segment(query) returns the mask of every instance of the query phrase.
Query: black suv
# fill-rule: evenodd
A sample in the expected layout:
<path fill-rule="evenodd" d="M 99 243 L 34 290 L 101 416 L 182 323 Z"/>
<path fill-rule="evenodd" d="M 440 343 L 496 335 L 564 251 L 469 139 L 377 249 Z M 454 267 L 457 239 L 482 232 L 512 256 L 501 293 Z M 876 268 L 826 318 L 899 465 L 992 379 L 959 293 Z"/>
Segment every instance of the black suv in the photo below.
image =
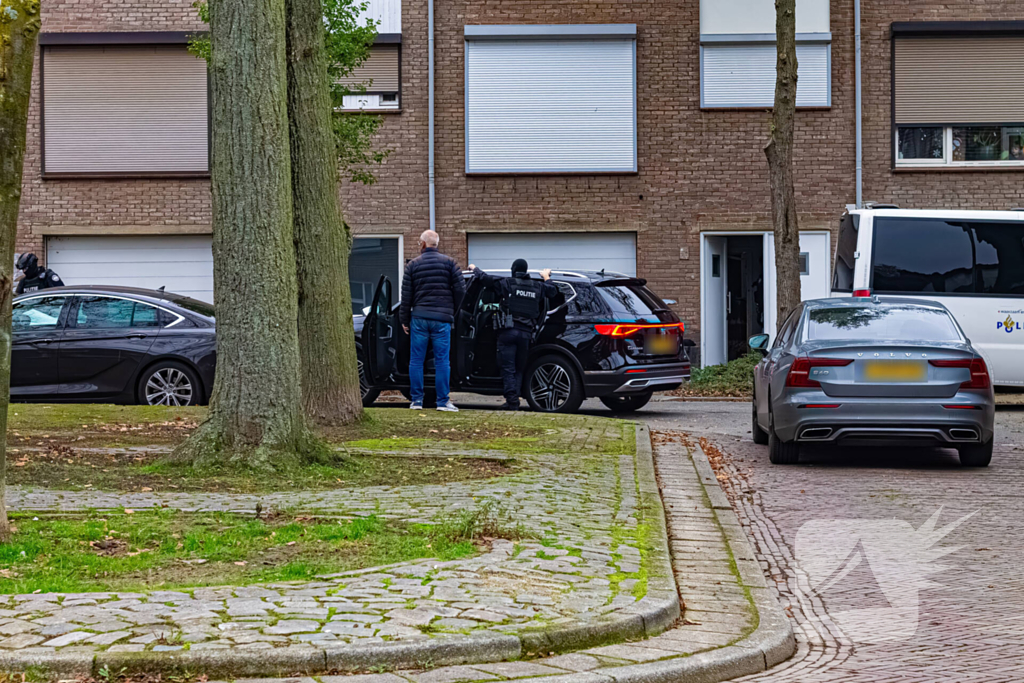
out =
<path fill-rule="evenodd" d="M 625 412 L 639 409 L 650 400 L 654 391 L 675 389 L 690 375 L 690 364 L 682 349 L 683 324 L 661 299 L 647 288 L 645 280 L 612 273 L 553 271 L 552 280 L 560 292 L 534 339 L 523 381 L 523 394 L 533 411 L 563 413 L 576 412 L 586 397 L 597 397 L 611 410 Z M 382 276 L 367 315 L 355 317 L 363 405 L 372 405 L 382 390 L 397 389 L 408 396 L 410 339 L 399 323 L 391 281 Z M 502 384 L 496 357 L 497 332 L 491 323 L 497 307 L 496 295 L 467 273 L 467 292 L 453 324 L 451 356 L 451 390 L 501 396 Z M 433 362 L 428 351 L 425 383 L 429 400 L 433 398 Z"/>

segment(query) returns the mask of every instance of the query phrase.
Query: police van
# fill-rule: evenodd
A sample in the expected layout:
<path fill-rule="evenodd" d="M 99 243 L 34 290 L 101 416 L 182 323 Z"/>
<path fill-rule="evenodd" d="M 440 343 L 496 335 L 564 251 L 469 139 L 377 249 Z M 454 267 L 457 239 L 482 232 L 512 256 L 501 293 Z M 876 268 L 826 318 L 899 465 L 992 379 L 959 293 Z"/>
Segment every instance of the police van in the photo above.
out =
<path fill-rule="evenodd" d="M 995 385 L 1024 387 L 1024 211 L 931 211 L 876 207 L 848 212 L 841 221 L 833 273 L 832 296 L 899 295 L 941 302 L 951 311 L 976 349 L 984 356 Z"/>

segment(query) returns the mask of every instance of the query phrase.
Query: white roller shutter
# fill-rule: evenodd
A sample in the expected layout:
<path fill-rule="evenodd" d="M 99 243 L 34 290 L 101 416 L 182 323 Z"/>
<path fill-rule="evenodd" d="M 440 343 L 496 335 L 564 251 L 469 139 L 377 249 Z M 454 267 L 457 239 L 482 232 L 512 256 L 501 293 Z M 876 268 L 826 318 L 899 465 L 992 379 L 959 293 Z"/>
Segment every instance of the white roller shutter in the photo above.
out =
<path fill-rule="evenodd" d="M 45 171 L 50 174 L 83 173 L 208 172 L 208 152 L 207 67 L 205 61 L 188 54 L 185 46 L 46 46 L 43 52 L 43 86 Z"/>
<path fill-rule="evenodd" d="M 468 173 L 513 173 L 634 172 L 636 167 L 635 41 L 631 39 L 566 40 L 554 39 L 528 39 L 520 40 L 474 40 L 466 42 L 466 169 Z"/>
<path fill-rule="evenodd" d="M 617 272 L 632 276 L 636 276 L 636 232 L 597 232 L 593 233 L 480 233 L 468 235 L 468 247 L 469 261 L 485 270 L 506 271 L 511 269 L 512 261 L 518 258 L 527 259 L 531 269 L 538 270 L 546 268 L 567 271 L 577 271 L 581 270 Z"/>
<path fill-rule="evenodd" d="M 73 236 L 51 237 L 47 239 L 47 267 L 55 271 L 67 285 L 111 285 L 152 289 L 163 287 L 168 292 L 189 296 L 207 302 L 213 302 L 213 271 L 211 235 L 200 235 L 124 236 Z"/>
<path fill-rule="evenodd" d="M 774 42 L 736 44 L 732 43 L 711 43 L 702 45 L 702 107 L 709 108 L 757 107 L 773 107 L 775 91 L 777 51 Z M 798 72 L 797 107 L 826 107 L 831 105 L 830 90 L 830 45 L 815 43 L 797 46 Z"/>

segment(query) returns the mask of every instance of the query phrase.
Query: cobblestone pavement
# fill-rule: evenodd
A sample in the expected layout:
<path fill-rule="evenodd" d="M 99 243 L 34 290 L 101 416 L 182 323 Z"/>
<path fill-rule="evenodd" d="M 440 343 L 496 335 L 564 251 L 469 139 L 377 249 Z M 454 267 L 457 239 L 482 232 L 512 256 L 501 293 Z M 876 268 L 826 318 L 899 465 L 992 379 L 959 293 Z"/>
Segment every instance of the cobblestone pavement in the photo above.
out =
<path fill-rule="evenodd" d="M 672 679 L 686 674 L 673 674 L 675 662 L 697 663 L 698 655 L 738 642 L 752 631 L 756 622 L 751 602 L 730 559 L 731 552 L 690 457 L 690 452 L 679 439 L 655 437 L 655 463 L 665 511 L 668 539 L 680 595 L 686 606 L 685 615 L 669 631 L 645 640 L 608 645 L 531 660 L 448 666 L 422 670 L 403 670 L 372 674 L 240 680 L 234 683 L 464 683 L 531 678 L 543 683 L 610 683 Z M 720 661 L 702 669 L 695 665 L 691 671 L 701 680 L 720 680 Z M 657 670 L 642 668 L 653 665 Z"/>
<path fill-rule="evenodd" d="M 453 562 L 424 561 L 325 577 L 321 581 L 142 593 L 16 595 L 0 597 L 0 650 L 43 655 L 54 652 L 151 651 L 339 647 L 354 643 L 469 637 L 480 632 L 514 634 L 528 628 L 585 624 L 634 605 L 645 593 L 644 539 L 640 531 L 635 456 L 603 455 L 592 445 L 622 433 L 620 423 L 595 423 L 590 432 L 573 441 L 575 453 L 517 456 L 523 472 L 502 478 L 434 486 L 369 487 L 312 493 L 280 493 L 261 496 L 227 494 L 121 493 L 8 489 L 9 506 L 16 510 L 62 510 L 164 507 L 185 510 L 253 510 L 258 501 L 264 508 L 348 516 L 377 516 L 423 523 L 492 501 L 540 541 L 494 541 L 489 553 Z"/>
<path fill-rule="evenodd" d="M 792 659 L 770 671 L 741 681 L 922 681 L 1024 681 L 1024 581 L 1020 568 L 1024 558 L 1024 512 L 1020 492 L 1024 482 L 1024 412 L 1001 410 L 997 413 L 996 453 L 988 469 L 961 469 L 953 451 L 898 449 L 826 449 L 808 453 L 797 466 L 771 466 L 766 447 L 753 445 L 749 437 L 750 414 L 749 403 L 662 403 L 655 404 L 642 417 L 660 429 L 675 427 L 704 438 L 722 484 L 755 545 L 763 567 L 795 626 L 799 651 Z M 904 563 L 883 560 L 919 552 L 914 539 L 926 536 L 932 516 L 941 510 L 934 522 L 937 529 L 973 514 L 941 539 L 931 538 L 935 546 L 956 550 L 934 562 L 940 569 L 931 575 Z M 837 561 L 857 553 L 845 543 L 843 528 L 862 534 L 861 561 L 847 574 L 836 573 L 826 582 L 814 581 L 820 574 L 806 548 L 833 549 Z M 910 619 L 909 629 L 881 643 L 851 617 L 859 614 L 884 634 L 897 619 Z M 895 531 L 888 536 L 870 535 L 871 525 Z M 831 523 L 827 520 L 857 520 L 853 525 Z M 916 600 L 918 611 L 900 607 Z"/>

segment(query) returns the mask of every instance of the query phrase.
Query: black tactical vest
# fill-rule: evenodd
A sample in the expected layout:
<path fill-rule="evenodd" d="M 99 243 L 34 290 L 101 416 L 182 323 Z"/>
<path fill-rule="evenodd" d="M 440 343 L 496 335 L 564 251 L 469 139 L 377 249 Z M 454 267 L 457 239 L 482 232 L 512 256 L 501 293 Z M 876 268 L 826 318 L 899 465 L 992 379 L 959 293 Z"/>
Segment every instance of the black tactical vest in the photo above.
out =
<path fill-rule="evenodd" d="M 539 321 L 543 308 L 544 299 L 543 294 L 543 286 L 539 281 L 526 278 L 510 278 L 507 282 L 508 289 L 507 298 L 504 304 L 514 320 L 535 325 Z"/>

